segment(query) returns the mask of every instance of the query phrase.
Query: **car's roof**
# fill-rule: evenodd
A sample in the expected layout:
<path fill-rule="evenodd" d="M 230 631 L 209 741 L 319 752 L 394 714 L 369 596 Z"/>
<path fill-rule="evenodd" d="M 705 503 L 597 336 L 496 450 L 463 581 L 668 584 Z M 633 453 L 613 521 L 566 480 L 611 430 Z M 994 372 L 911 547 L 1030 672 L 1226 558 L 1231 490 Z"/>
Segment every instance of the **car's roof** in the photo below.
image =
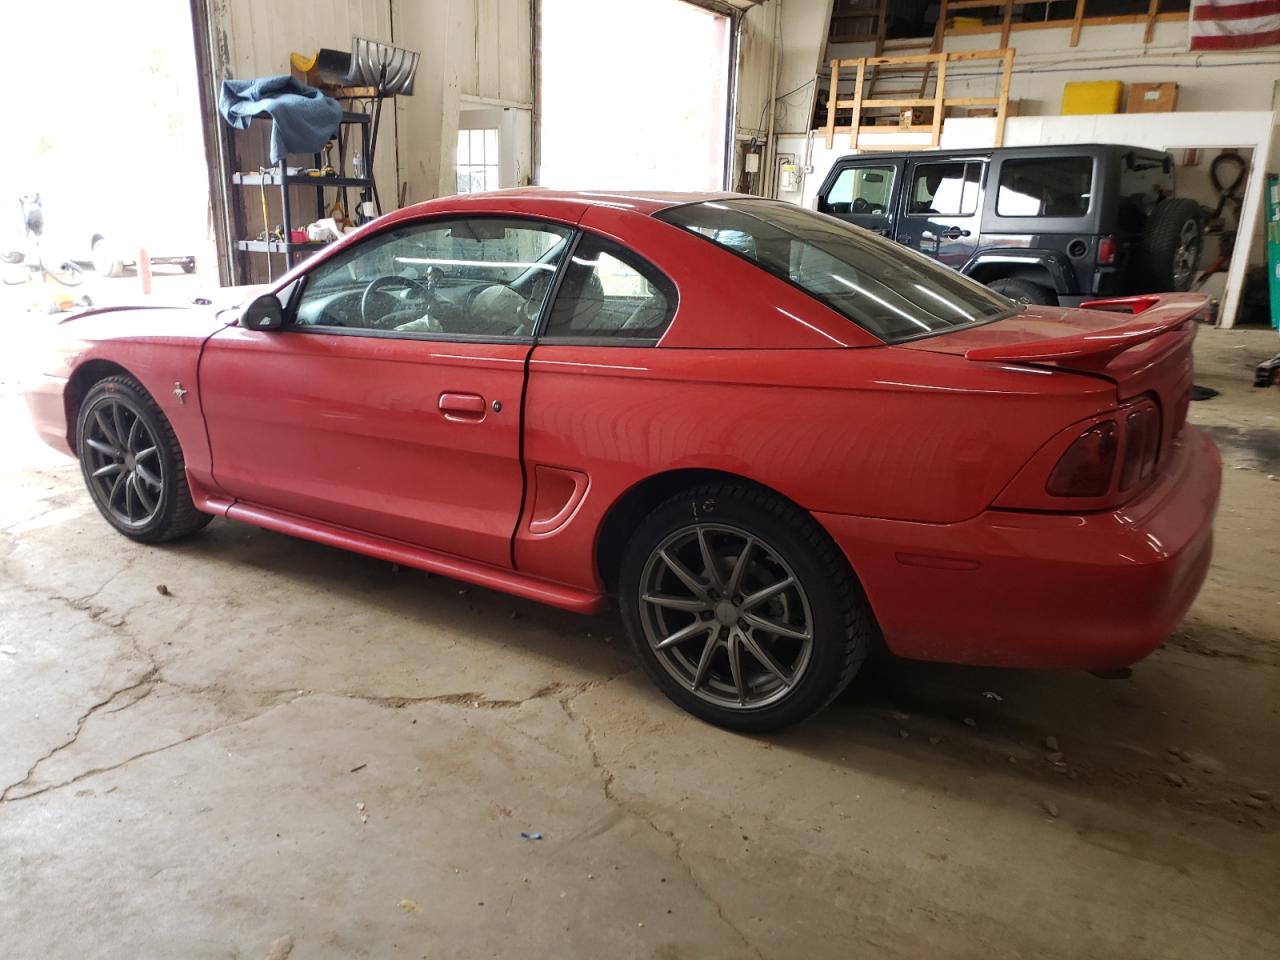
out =
<path fill-rule="evenodd" d="M 538 186 L 528 186 L 504 190 L 464 194 L 414 205 L 404 210 L 411 210 L 415 207 L 439 208 L 442 200 L 447 200 L 450 206 L 476 205 L 488 208 L 500 208 L 505 201 L 532 201 L 550 205 L 605 206 L 629 209 L 646 216 L 675 206 L 747 196 L 726 192 L 689 192 L 638 190 L 586 190 L 578 191 L 556 190 Z"/>
<path fill-rule="evenodd" d="M 877 160 L 907 158 L 928 160 L 937 157 L 964 157 L 993 155 L 1006 156 L 1034 155 L 1048 156 L 1085 151 L 1092 153 L 1100 153 L 1106 151 L 1131 151 L 1152 155 L 1163 155 L 1165 151 L 1147 147 L 1095 142 L 1096 143 L 1045 144 L 1008 147 L 991 147 L 954 149 L 938 148 L 927 150 L 904 150 L 898 151 L 878 150 L 873 153 L 849 154 L 838 158 L 837 163 L 856 159 L 871 162 Z"/>

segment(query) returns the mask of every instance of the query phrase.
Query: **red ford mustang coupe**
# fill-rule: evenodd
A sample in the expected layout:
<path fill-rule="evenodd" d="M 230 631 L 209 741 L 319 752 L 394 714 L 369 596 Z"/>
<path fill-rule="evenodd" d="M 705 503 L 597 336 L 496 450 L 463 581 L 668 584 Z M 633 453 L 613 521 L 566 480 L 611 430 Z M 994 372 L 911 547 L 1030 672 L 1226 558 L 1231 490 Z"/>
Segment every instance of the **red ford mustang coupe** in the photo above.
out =
<path fill-rule="evenodd" d="M 1209 563 L 1221 465 L 1214 444 L 1186 422 L 1198 296 L 1181 294 L 1092 303 L 1093 310 L 1022 306 L 887 240 L 793 205 L 743 196 L 575 193 L 530 189 L 425 202 L 381 218 L 298 267 L 246 306 L 96 310 L 62 322 L 56 359 L 27 395 L 39 431 L 48 442 L 78 457 L 93 502 L 116 530 L 140 542 L 169 541 L 223 516 L 582 612 L 599 611 L 614 594 L 641 664 L 669 698 L 704 720 L 759 731 L 797 721 L 824 706 L 848 683 L 874 643 L 907 658 L 1005 666 L 1110 669 L 1136 662 L 1164 640 L 1192 603 Z"/>

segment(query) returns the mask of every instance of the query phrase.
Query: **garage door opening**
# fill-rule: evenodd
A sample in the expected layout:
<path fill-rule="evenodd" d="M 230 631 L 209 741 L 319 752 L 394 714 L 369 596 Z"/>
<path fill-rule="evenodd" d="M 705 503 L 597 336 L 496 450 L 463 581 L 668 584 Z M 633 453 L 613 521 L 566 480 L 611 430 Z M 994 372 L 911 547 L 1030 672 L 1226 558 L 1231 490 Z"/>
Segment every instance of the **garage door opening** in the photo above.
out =
<path fill-rule="evenodd" d="M 603 4 L 595 0 L 543 0 L 541 19 L 541 70 L 540 183 L 553 187 L 712 190 L 724 188 L 732 30 L 731 18 L 680 0 L 640 0 L 625 4 Z"/>
<path fill-rule="evenodd" d="M 4 146 L 5 195 L 0 196 L 0 248 L 9 262 L 22 261 L 5 276 L 6 285 L 25 279 L 20 272 L 37 258 L 57 265 L 68 261 L 82 265 L 84 279 L 77 278 L 73 297 L 100 305 L 137 299 L 140 273 L 154 268 L 155 293 L 177 299 L 218 278 L 209 225 L 209 184 L 193 52 L 192 11 L 187 3 L 151 3 L 123 26 L 119 6 L 88 0 L 70 0 L 55 4 L 17 4 L 5 13 L 15 18 L 9 36 L 21 38 L 7 49 L 5 72 L 15 89 L 33 90 L 30 109 L 20 110 Z M 6 290 L 10 302 L 32 303 L 43 286 L 33 270 L 31 280 Z M 28 226 L 29 211 L 38 207 L 39 234 Z"/>

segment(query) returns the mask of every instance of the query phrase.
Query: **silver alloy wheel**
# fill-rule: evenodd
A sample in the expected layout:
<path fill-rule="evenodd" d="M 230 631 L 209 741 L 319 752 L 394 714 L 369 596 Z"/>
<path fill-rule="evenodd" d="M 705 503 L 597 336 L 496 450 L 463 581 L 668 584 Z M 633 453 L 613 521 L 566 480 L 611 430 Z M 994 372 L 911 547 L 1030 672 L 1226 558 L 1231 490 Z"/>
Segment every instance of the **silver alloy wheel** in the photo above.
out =
<path fill-rule="evenodd" d="M 654 548 L 641 574 L 638 606 L 644 635 L 658 661 L 673 678 L 693 694 L 717 706 L 734 709 L 756 709 L 777 702 L 789 694 L 805 675 L 813 654 L 813 617 L 806 592 L 791 567 L 770 544 L 743 529 L 723 523 L 698 523 L 673 532 Z"/>
<path fill-rule="evenodd" d="M 1186 290 L 1191 278 L 1198 265 L 1200 249 L 1200 229 L 1197 221 L 1189 219 L 1184 223 L 1180 232 L 1179 243 L 1175 253 L 1173 276 L 1175 290 Z"/>
<path fill-rule="evenodd" d="M 86 419 L 83 439 L 86 474 L 95 499 L 118 521 L 127 527 L 142 527 L 154 518 L 160 509 L 163 497 L 164 477 L 157 443 L 138 412 L 119 398 L 106 398 L 96 403 Z"/>

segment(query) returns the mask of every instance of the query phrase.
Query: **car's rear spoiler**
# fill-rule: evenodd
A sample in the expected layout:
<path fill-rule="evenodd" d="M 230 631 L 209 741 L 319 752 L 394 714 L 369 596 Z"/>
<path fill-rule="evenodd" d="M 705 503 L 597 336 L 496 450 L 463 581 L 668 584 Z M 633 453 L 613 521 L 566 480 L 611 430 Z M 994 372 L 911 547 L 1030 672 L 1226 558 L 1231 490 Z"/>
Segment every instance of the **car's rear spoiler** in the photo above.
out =
<path fill-rule="evenodd" d="M 1071 361 L 1073 368 L 1101 368 L 1125 350 L 1177 328 L 1203 312 L 1209 299 L 1201 294 L 1171 293 L 1092 300 L 1081 303 L 1079 308 L 1132 314 L 1137 319 L 1113 326 L 1063 337 L 973 348 L 964 353 L 966 359 L 977 361 L 1029 362 Z"/>

